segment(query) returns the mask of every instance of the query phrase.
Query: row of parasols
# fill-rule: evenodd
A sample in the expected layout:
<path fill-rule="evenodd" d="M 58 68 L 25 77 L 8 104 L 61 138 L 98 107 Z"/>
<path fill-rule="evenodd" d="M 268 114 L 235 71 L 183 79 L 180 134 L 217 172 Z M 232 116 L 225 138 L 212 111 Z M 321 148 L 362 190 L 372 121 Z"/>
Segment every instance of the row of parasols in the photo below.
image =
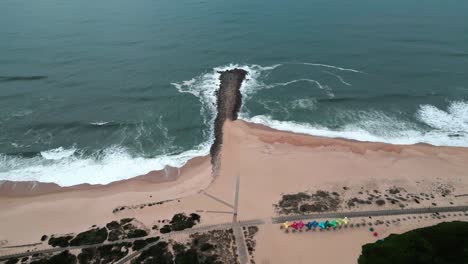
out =
<path fill-rule="evenodd" d="M 328 220 L 319 222 L 314 220 L 314 221 L 305 222 L 301 221 L 297 221 L 291 222 L 287 221 L 281 224 L 281 228 L 286 230 L 287 232 L 290 228 L 291 229 L 295 231 L 302 230 L 305 228 L 307 230 L 315 229 L 319 228 L 321 230 L 338 227 L 345 226 L 349 223 L 349 219 L 346 217 L 344 218 L 340 218 L 329 221 Z M 378 233 L 374 231 L 375 230 L 371 227 L 369 231 L 373 232 L 373 236 L 378 236 Z"/>
<path fill-rule="evenodd" d="M 308 230 L 320 228 L 318 229 L 324 229 L 333 228 L 346 225 L 349 223 L 349 219 L 346 217 L 344 218 L 340 218 L 329 221 L 328 220 L 319 222 L 315 221 L 316 220 L 312 221 L 306 223 L 302 221 L 297 221 L 291 222 L 293 223 L 287 221 L 281 224 L 281 228 L 287 230 L 291 229 L 296 230 L 303 230 L 301 229 L 305 228 Z"/>

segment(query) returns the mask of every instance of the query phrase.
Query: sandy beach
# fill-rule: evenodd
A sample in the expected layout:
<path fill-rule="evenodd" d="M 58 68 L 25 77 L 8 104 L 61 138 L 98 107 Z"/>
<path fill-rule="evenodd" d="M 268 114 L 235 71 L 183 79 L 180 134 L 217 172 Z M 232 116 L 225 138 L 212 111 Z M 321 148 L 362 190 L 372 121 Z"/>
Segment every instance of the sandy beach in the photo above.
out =
<path fill-rule="evenodd" d="M 204 195 L 202 191 L 228 202 L 233 202 L 236 177 L 240 176 L 239 220 L 266 219 L 279 215 L 275 207 L 283 194 L 323 190 L 329 192 L 337 192 L 343 202 L 337 210 L 365 210 L 403 207 L 408 208 L 434 206 L 467 205 L 467 197 L 458 195 L 467 194 L 468 148 L 436 147 L 424 144 L 403 146 L 315 137 L 284 132 L 238 120 L 224 122 L 224 139 L 220 156 L 221 164 L 218 176 L 212 177 L 212 167 L 209 157 L 202 157 L 190 161 L 181 169 L 170 168 L 128 180 L 100 186 L 83 185 L 74 187 L 62 188 L 49 184 L 35 184 L 36 188 L 27 188 L 31 183 L 3 183 L 0 192 L 0 239 L 2 243 L 1 254 L 25 250 L 25 248 L 5 248 L 5 246 L 38 243 L 42 235 L 77 233 L 96 225 L 101 226 L 112 220 L 135 216 L 149 231 L 158 219 L 170 219 L 175 213 L 184 212 L 188 213 L 197 212 L 202 216 L 202 225 L 230 222 L 232 214 L 206 212 L 211 211 L 229 211 L 230 208 Z M 350 207 L 345 203 L 361 192 L 385 192 L 394 186 L 407 193 L 430 194 L 435 198 L 422 199 L 416 203 L 409 200 L 396 204 L 361 204 Z M 276 225 L 260 229 L 258 244 L 258 257 L 266 260 L 265 254 L 276 247 L 287 248 L 305 243 L 308 238 L 292 239 L 290 235 L 283 243 L 277 241 L 278 232 L 270 232 L 268 228 L 277 229 Z M 343 263 L 355 263 L 362 243 L 371 241 L 373 237 L 362 239 L 362 232 L 349 231 L 345 234 L 347 243 L 354 241 L 354 246 L 349 248 L 352 259 Z M 168 201 L 158 205 L 148 207 L 147 203 Z M 307 258 L 298 259 L 294 263 L 307 263 Z M 414 223 L 411 227 L 424 226 L 426 222 Z M 400 232 L 407 229 L 390 229 L 389 232 Z M 262 243 L 271 239 L 275 244 Z M 46 245 L 37 245 L 31 248 L 40 248 Z M 114 211 L 122 206 L 126 209 Z"/>

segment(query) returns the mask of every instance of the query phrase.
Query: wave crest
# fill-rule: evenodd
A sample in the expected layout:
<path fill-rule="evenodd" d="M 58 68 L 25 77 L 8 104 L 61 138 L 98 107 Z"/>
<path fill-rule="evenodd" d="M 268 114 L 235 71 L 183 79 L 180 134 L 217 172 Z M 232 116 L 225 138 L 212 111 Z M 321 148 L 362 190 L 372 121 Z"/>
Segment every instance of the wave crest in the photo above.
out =
<path fill-rule="evenodd" d="M 407 145 L 411 144 L 424 143 L 440 146 L 453 146 L 468 147 L 468 103 L 464 102 L 454 102 L 449 105 L 447 111 L 440 110 L 434 106 L 428 105 L 422 105 L 416 114 L 417 118 L 425 124 L 431 127 L 430 129 L 423 129 L 414 123 L 397 119 L 382 112 L 372 112 L 360 111 L 356 114 L 348 112 L 342 114 L 344 115 L 352 115 L 351 119 L 357 120 L 338 129 L 331 129 L 320 125 L 290 121 L 283 121 L 275 120 L 267 115 L 260 115 L 252 117 L 243 116 L 243 120 L 264 125 L 280 130 L 317 136 L 336 138 L 343 138 L 361 141 L 378 142 Z M 348 119 L 351 117 L 347 116 L 344 119 Z"/>
<path fill-rule="evenodd" d="M 61 186 L 70 186 L 84 183 L 97 184 L 106 184 L 115 181 L 126 179 L 145 174 L 153 170 L 161 170 L 166 166 L 179 167 L 183 166 L 187 161 L 194 157 L 206 155 L 209 150 L 209 144 L 199 149 L 194 149 L 174 155 L 164 155 L 152 158 L 136 157 L 132 156 L 129 151 L 121 147 L 116 146 L 110 147 L 102 151 L 97 152 L 90 156 L 80 155 L 78 150 L 72 149 L 66 149 L 61 147 L 54 150 L 42 152 L 39 156 L 28 158 L 0 154 L 0 179 L 19 181 L 29 181 L 52 182 L 59 184 Z"/>

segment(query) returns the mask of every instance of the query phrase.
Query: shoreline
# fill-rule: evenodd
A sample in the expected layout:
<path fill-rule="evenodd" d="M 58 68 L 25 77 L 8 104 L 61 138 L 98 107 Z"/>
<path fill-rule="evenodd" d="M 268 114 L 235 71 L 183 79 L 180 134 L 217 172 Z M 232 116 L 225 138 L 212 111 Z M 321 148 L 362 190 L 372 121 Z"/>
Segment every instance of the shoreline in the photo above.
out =
<path fill-rule="evenodd" d="M 210 212 L 225 211 L 229 208 L 203 194 L 207 193 L 227 202 L 232 202 L 237 175 L 241 176 L 238 220 L 263 219 L 279 216 L 275 206 L 284 194 L 303 192 L 313 193 L 319 190 L 340 193 L 343 209 L 354 211 L 390 209 L 398 209 L 400 204 L 392 204 L 388 201 L 383 207 L 373 204 L 361 204 L 348 208 L 346 204 L 355 197 L 365 199 L 357 192 L 373 192 L 388 193 L 389 189 L 396 187 L 412 195 L 422 193 L 434 195 L 434 199 L 422 200 L 417 204 L 409 200 L 401 203 L 407 208 L 433 206 L 458 206 L 467 204 L 468 196 L 455 197 L 468 192 L 468 149 L 425 145 L 396 146 L 380 143 L 367 143 L 336 139 L 322 138 L 285 132 L 263 127 L 240 120 L 226 121 L 223 128 L 224 140 L 220 154 L 221 164 L 218 177 L 213 177 L 210 157 L 206 156 L 188 162 L 186 166 L 174 170 L 172 176 L 158 182 L 156 177 L 164 175 L 161 171 L 132 179 L 92 188 L 85 186 L 69 191 L 54 192 L 38 195 L 22 195 L 0 196 L 0 220 L 3 224 L 0 228 L 0 241 L 6 241 L 4 246 L 38 243 L 42 235 L 78 233 L 88 229 L 93 225 L 101 226 L 111 221 L 133 216 L 149 229 L 159 220 L 172 218 L 174 214 L 184 212 L 188 214 L 195 212 L 201 215 L 202 225 L 211 225 L 232 221 L 232 214 Z M 16 252 L 22 248 L 0 248 L 2 254 Z M 440 194 L 440 188 L 451 190 L 445 197 Z M 41 244 L 37 249 L 44 248 L 47 244 Z M 125 210 L 114 210 L 124 206 Z"/>
<path fill-rule="evenodd" d="M 6 255 L 28 249 L 32 251 L 50 248 L 41 238 L 71 234 L 76 234 L 126 218 L 132 218 L 150 236 L 162 235 L 160 227 L 179 213 L 189 215 L 196 213 L 201 226 L 217 226 L 224 223 L 254 219 L 266 220 L 269 225 L 260 227 L 258 259 L 267 258 L 269 254 L 260 253 L 274 251 L 273 256 L 281 252 L 278 248 L 290 247 L 297 244 L 299 240 L 287 241 L 272 223 L 283 215 L 348 212 L 351 217 L 365 211 L 382 211 L 436 207 L 465 208 L 468 203 L 468 148 L 456 147 L 440 147 L 427 144 L 399 145 L 313 136 L 284 131 L 236 119 L 241 103 L 240 88 L 246 72 L 240 69 L 222 72 L 220 89 L 217 94 L 218 110 L 214 126 L 215 140 L 208 155 L 191 159 L 181 168 L 168 167 L 132 178 L 103 185 L 81 184 L 64 188 L 52 183 L 24 182 L 0 182 L 0 254 Z M 364 232 L 353 232 L 348 235 L 349 241 L 357 241 L 352 249 L 346 250 L 346 260 L 355 259 L 363 242 L 375 241 L 373 236 L 363 237 Z M 241 240 L 242 231 L 237 229 L 236 242 Z M 398 230 L 398 226 L 387 226 L 387 230 Z M 414 227 L 422 226 L 424 222 L 416 222 Z M 325 238 L 332 242 L 333 236 Z M 298 258 L 297 263 L 305 262 Z M 280 255 L 271 259 L 280 259 Z"/>
<path fill-rule="evenodd" d="M 174 182 L 181 176 L 182 172 L 186 172 L 200 165 L 209 159 L 213 166 L 213 159 L 210 155 L 195 157 L 187 161 L 187 163 L 180 168 L 167 166 L 164 169 L 151 171 L 146 174 L 133 177 L 128 179 L 115 181 L 107 184 L 90 184 L 86 183 L 72 186 L 61 186 L 55 183 L 32 181 L 20 181 L 0 180 L 0 197 L 31 197 L 65 192 L 88 191 L 102 191 L 115 189 L 116 190 L 120 189 L 125 185 L 132 185 L 143 183 L 155 185 L 167 182 Z M 409 145 L 403 145 L 375 142 L 361 141 L 343 138 L 331 138 L 311 135 L 280 130 L 263 125 L 242 120 L 238 121 L 254 131 L 256 136 L 263 136 L 264 142 L 272 144 L 277 143 L 313 148 L 336 147 L 349 149 L 351 152 L 363 154 L 367 151 L 377 151 L 401 153 L 403 151 L 413 150 L 428 153 L 435 149 L 439 149 L 454 153 L 461 151 L 468 150 L 466 147 L 441 146 L 436 146 L 425 143 L 420 143 Z M 279 135 L 273 141 L 271 137 L 264 137 L 268 133 L 273 133 Z"/>

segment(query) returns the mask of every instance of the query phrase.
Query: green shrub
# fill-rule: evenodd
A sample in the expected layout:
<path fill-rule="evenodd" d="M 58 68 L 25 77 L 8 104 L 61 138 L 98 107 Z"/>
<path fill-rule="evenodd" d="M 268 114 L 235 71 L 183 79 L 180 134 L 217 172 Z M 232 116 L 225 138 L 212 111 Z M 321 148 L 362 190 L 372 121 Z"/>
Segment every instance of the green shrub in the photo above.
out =
<path fill-rule="evenodd" d="M 120 243 L 111 245 L 105 245 L 95 248 L 90 248 L 82 249 L 81 253 L 77 256 L 80 264 L 96 263 L 112 263 L 124 257 L 128 254 L 128 250 L 131 246 L 131 243 L 127 242 Z"/>
<path fill-rule="evenodd" d="M 136 251 L 141 249 L 145 247 L 148 243 L 147 241 L 143 240 L 135 240 L 132 247 L 133 251 Z"/>
<path fill-rule="evenodd" d="M 148 233 L 144 230 L 140 229 L 136 229 L 134 230 L 130 230 L 127 235 L 128 238 L 135 238 L 144 237 L 148 235 Z"/>
<path fill-rule="evenodd" d="M 175 263 L 178 264 L 196 264 L 200 263 L 199 261 L 199 257 L 197 251 L 193 249 L 189 249 L 189 250 L 178 253 L 175 258 Z"/>
<path fill-rule="evenodd" d="M 134 218 L 124 218 L 120 220 L 120 225 L 123 225 L 132 221 L 133 221 Z"/>
<path fill-rule="evenodd" d="M 201 251 L 207 251 L 213 249 L 214 247 L 213 245 L 208 243 L 204 243 L 200 248 Z"/>
<path fill-rule="evenodd" d="M 189 228 L 193 227 L 196 224 L 193 218 L 191 217 L 187 217 L 185 214 L 181 213 L 173 216 L 172 220 L 170 222 L 171 226 L 171 230 L 176 231 L 180 231 Z"/>
<path fill-rule="evenodd" d="M 362 247 L 362 253 L 358 260 L 358 264 L 389 264 L 393 263 L 406 264 L 418 264 L 435 263 L 439 264 L 468 263 L 468 223 L 455 221 L 456 222 L 442 223 L 434 226 L 417 229 L 398 235 L 393 234 L 381 241 L 371 244 L 367 244 Z"/>
<path fill-rule="evenodd" d="M 69 241 L 74 237 L 72 236 L 64 236 L 60 237 L 51 237 L 47 243 L 53 247 L 68 247 L 69 245 Z"/>
<path fill-rule="evenodd" d="M 149 244 L 157 241 L 161 238 L 159 236 L 155 237 L 151 237 L 144 240 Z"/>
<path fill-rule="evenodd" d="M 169 264 L 173 264 L 173 257 L 172 253 L 168 250 L 168 243 L 166 242 L 162 241 L 152 246 L 142 252 L 137 258 L 132 261 L 132 263 L 148 263 Z"/>
<path fill-rule="evenodd" d="M 78 234 L 74 239 L 70 241 L 70 245 L 72 246 L 89 245 L 98 244 L 102 243 L 107 239 L 108 233 L 106 228 L 99 228 L 101 229 L 95 228 L 97 229 L 92 229 Z"/>
<path fill-rule="evenodd" d="M 116 229 L 120 228 L 120 224 L 116 221 L 112 221 L 108 223 L 107 222 L 106 227 L 110 230 Z"/>
<path fill-rule="evenodd" d="M 110 241 L 114 241 L 119 240 L 121 235 L 122 235 L 122 232 L 118 229 L 114 230 L 112 230 L 109 232 L 108 239 Z"/>
<path fill-rule="evenodd" d="M 171 226 L 169 225 L 165 225 L 160 229 L 160 233 L 164 234 L 167 233 L 171 232 L 172 230 L 171 231 Z"/>
<path fill-rule="evenodd" d="M 97 249 L 95 248 L 86 248 L 82 249 L 80 254 L 78 256 L 78 260 L 80 264 L 84 264 L 93 263 L 93 258 L 94 260 L 96 253 L 97 255 Z"/>
<path fill-rule="evenodd" d="M 14 264 L 18 263 L 19 259 L 17 258 L 12 258 L 8 260 L 4 263 L 7 264 Z"/>
<path fill-rule="evenodd" d="M 46 258 L 35 261 L 32 261 L 31 264 L 75 264 L 77 263 L 77 259 L 75 255 L 71 254 L 70 254 L 68 250 L 67 250 L 60 253 L 49 258 Z"/>
<path fill-rule="evenodd" d="M 201 216 L 195 213 L 191 213 L 190 216 L 190 217 L 193 221 L 200 222 L 201 218 Z"/>

